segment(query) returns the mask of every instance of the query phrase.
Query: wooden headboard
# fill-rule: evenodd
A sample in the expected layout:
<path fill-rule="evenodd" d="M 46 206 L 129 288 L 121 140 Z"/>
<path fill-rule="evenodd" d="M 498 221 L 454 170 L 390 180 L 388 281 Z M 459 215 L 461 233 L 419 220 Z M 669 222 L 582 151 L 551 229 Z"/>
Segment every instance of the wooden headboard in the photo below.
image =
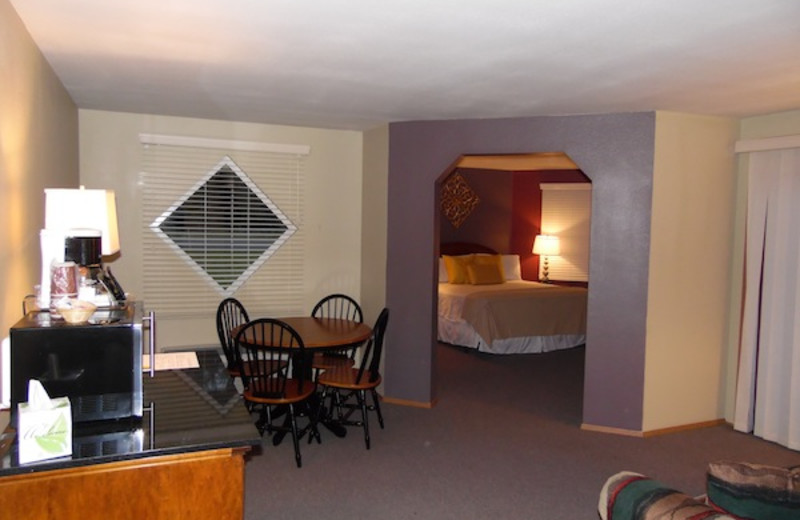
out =
<path fill-rule="evenodd" d="M 472 253 L 478 253 L 497 254 L 497 251 L 489 247 L 477 243 L 461 242 L 449 242 L 440 244 L 440 254 L 443 255 L 453 256 L 464 255 Z"/>

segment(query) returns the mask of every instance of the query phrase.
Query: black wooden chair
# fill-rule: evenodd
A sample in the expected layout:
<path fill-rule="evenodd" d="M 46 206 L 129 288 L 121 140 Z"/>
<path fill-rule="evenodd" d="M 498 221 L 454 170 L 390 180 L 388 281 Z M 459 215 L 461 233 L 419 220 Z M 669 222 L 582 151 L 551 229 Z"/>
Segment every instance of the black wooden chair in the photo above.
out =
<path fill-rule="evenodd" d="M 306 377 L 304 344 L 301 337 L 291 326 L 277 319 L 261 318 L 249 322 L 236 334 L 236 343 L 241 351 L 240 356 L 243 369 L 241 374 L 244 385 L 243 398 L 251 404 L 252 409 L 260 409 L 260 416 L 257 424 L 260 434 L 277 432 L 286 433 L 291 432 L 297 466 L 303 466 L 298 442 L 306 433 L 320 441 L 316 410 L 312 413 L 309 400 L 315 393 L 315 383 Z M 278 406 L 286 408 L 286 418 L 282 425 L 273 425 L 271 409 Z M 298 431 L 297 418 L 301 411 L 310 419 L 307 426 Z"/>
<path fill-rule="evenodd" d="M 226 360 L 226 364 L 229 374 L 234 378 L 240 377 L 241 361 L 239 358 L 239 352 L 235 345 L 235 340 L 233 336 L 234 329 L 243 325 L 250 321 L 246 309 L 240 301 L 231 297 L 225 299 L 219 304 L 216 316 L 216 325 L 220 343 Z"/>
<path fill-rule="evenodd" d="M 361 307 L 352 297 L 337 293 L 324 297 L 314 306 L 311 315 L 318 318 L 334 318 L 351 320 L 363 324 L 363 313 Z M 321 371 L 339 368 L 350 368 L 354 366 L 357 347 L 328 351 L 320 353 L 315 353 L 312 363 L 312 367 L 316 379 Z"/>
<path fill-rule="evenodd" d="M 371 336 L 364 349 L 364 354 L 358 368 L 348 367 L 340 367 L 327 370 L 318 376 L 318 384 L 322 386 L 322 405 L 319 413 L 331 413 L 335 410 L 337 415 L 336 419 L 340 424 L 363 427 L 366 448 L 370 450 L 370 437 L 367 412 L 375 410 L 381 429 L 385 428 L 380 408 L 377 388 L 381 382 L 381 376 L 379 372 L 385 332 L 388 322 L 389 310 L 384 308 L 377 319 Z M 350 416 L 360 410 L 360 420 L 350 420 Z M 367 405 L 367 390 L 371 394 L 372 405 Z M 326 408 L 323 404 L 330 393 L 330 405 Z M 353 398 L 356 402 L 352 403 Z"/>

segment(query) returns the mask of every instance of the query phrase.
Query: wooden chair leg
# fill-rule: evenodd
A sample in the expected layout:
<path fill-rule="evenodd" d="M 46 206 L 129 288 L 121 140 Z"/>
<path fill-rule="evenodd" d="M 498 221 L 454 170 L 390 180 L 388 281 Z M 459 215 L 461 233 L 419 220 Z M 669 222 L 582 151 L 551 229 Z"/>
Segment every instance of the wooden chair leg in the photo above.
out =
<path fill-rule="evenodd" d="M 371 389 L 372 398 L 373 402 L 373 406 L 376 412 L 381 429 L 384 429 L 384 423 L 379 403 L 379 397 L 375 389 Z"/>
<path fill-rule="evenodd" d="M 299 443 L 298 433 L 296 419 L 294 405 L 289 403 L 289 408 L 288 412 L 290 416 L 291 430 L 294 448 L 297 467 L 300 468 L 302 465 Z"/>
<path fill-rule="evenodd" d="M 305 404 L 309 421 L 308 430 L 309 428 L 309 445 L 315 438 L 320 445 L 321 443 L 321 437 L 318 428 L 319 419 L 320 411 L 322 407 L 322 402 L 318 405 L 321 407 L 317 410 L 312 410 L 310 402 L 306 400 Z"/>
<path fill-rule="evenodd" d="M 340 422 L 345 419 L 343 411 L 343 400 L 339 389 L 335 389 L 333 394 L 332 399 L 335 400 L 335 405 L 337 413 L 337 418 Z M 334 405 L 332 401 L 332 409 Z"/>
<path fill-rule="evenodd" d="M 362 419 L 362 423 L 364 431 L 365 443 L 368 450 L 370 449 L 370 437 L 368 423 L 368 411 L 367 407 L 366 392 L 363 390 L 361 390 L 356 393 L 357 400 L 361 410 Z"/>

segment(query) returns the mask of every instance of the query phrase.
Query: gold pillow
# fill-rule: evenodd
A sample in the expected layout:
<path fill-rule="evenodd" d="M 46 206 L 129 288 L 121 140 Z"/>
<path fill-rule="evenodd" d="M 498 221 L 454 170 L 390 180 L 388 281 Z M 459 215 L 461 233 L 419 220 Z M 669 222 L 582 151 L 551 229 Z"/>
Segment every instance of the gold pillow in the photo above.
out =
<path fill-rule="evenodd" d="M 502 255 L 475 254 L 472 263 L 482 265 L 489 265 L 496 266 L 504 280 L 505 278 L 505 274 L 503 266 Z"/>
<path fill-rule="evenodd" d="M 467 272 L 470 284 L 476 285 L 487 284 L 497 284 L 505 282 L 501 266 L 495 263 L 472 263 L 467 266 Z"/>
<path fill-rule="evenodd" d="M 446 270 L 449 283 L 454 284 L 465 284 L 470 283 L 467 272 L 467 266 L 471 264 L 474 255 L 467 255 L 453 256 L 443 255 Z"/>

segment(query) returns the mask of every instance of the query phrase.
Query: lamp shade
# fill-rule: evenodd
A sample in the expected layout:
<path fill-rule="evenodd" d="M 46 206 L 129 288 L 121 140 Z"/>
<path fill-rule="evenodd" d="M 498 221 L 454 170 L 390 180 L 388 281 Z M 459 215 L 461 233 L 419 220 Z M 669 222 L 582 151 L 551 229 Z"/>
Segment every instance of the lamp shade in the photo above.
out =
<path fill-rule="evenodd" d="M 556 256 L 560 255 L 560 242 L 558 237 L 553 235 L 537 235 L 535 238 L 532 252 L 537 255 L 550 256 Z"/>
<path fill-rule="evenodd" d="M 45 189 L 46 200 L 45 209 L 45 229 L 67 233 L 71 229 L 78 228 L 99 230 L 101 234 L 101 249 L 103 255 L 110 255 L 116 253 L 120 248 L 115 199 L 115 194 L 113 190 L 91 189 Z"/>

